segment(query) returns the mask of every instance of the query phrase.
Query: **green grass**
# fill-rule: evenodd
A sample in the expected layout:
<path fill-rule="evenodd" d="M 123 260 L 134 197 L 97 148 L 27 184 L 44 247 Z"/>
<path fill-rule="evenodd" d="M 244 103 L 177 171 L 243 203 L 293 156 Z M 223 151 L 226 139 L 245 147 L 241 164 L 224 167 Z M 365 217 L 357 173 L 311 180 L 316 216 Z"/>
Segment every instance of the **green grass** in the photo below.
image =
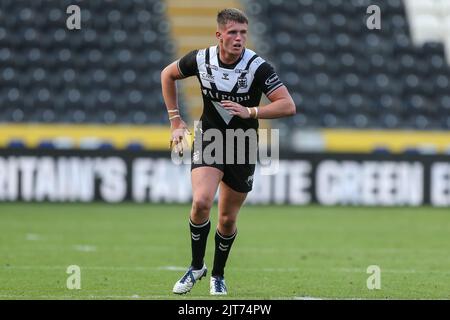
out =
<path fill-rule="evenodd" d="M 296 297 L 311 297 L 331 299 L 450 299 L 450 213 L 448 209 L 422 208 L 397 208 L 246 206 L 241 211 L 238 223 L 239 232 L 227 264 L 226 273 L 229 295 L 225 298 L 238 299 L 292 299 Z M 172 285 L 184 273 L 178 268 L 185 268 L 190 261 L 190 241 L 188 227 L 189 206 L 121 204 L 117 205 L 95 204 L 4 204 L 0 205 L 0 299 L 209 299 L 209 278 L 198 283 L 188 295 L 176 296 L 171 293 Z M 366 270 L 369 265 L 378 265 L 381 269 L 381 290 L 368 290 L 366 286 L 367 275 Z M 78 265 L 81 269 L 81 290 L 70 290 L 66 288 L 68 265 Z M 211 271 L 213 252 L 213 227 L 207 249 L 206 262 Z M 217 220 L 217 208 L 212 211 L 213 226 Z"/>

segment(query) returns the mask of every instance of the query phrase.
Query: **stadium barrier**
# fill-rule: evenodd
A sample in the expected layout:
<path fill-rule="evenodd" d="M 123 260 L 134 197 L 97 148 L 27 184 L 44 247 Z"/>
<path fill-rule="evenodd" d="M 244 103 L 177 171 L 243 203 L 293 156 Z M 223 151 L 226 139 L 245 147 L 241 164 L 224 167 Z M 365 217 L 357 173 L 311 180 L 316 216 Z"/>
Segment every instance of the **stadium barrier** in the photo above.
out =
<path fill-rule="evenodd" d="M 450 206 L 450 155 L 424 155 L 416 154 L 402 155 L 382 154 L 303 153 L 305 154 L 284 154 L 278 163 L 276 175 L 264 175 L 259 164 L 254 176 L 254 190 L 246 201 L 251 204 L 279 204 L 306 205 L 316 203 L 323 205 L 410 206 L 429 205 L 443 207 Z M 96 150 L 0 149 L 0 201 L 5 202 L 17 201 L 80 202 L 102 201 L 112 203 L 127 201 L 142 203 L 186 203 L 191 200 L 190 165 L 175 165 L 167 152 Z"/>

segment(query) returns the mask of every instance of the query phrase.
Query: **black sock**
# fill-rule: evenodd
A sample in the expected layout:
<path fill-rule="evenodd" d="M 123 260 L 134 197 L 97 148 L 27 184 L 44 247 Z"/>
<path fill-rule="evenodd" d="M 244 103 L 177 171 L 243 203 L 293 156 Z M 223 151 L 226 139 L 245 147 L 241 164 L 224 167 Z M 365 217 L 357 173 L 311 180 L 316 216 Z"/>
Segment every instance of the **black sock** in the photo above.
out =
<path fill-rule="evenodd" d="M 216 230 L 215 239 L 215 248 L 214 263 L 212 272 L 212 276 L 219 276 L 224 277 L 224 270 L 229 253 L 232 245 L 237 233 L 237 229 L 234 234 L 230 236 L 224 236 L 220 234 L 218 230 Z"/>
<path fill-rule="evenodd" d="M 191 265 L 195 269 L 201 269 L 203 266 L 206 247 L 207 239 L 210 229 L 210 221 L 208 218 L 208 221 L 202 224 L 198 225 L 194 224 L 190 219 L 189 221 L 190 225 L 191 237 L 192 259 Z"/>

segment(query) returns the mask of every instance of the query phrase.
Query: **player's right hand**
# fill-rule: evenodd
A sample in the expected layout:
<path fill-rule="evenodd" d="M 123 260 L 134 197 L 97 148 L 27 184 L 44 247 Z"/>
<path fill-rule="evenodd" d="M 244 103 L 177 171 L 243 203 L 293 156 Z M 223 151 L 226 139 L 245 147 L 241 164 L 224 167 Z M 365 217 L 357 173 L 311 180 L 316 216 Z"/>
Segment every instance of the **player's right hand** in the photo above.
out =
<path fill-rule="evenodd" d="M 170 149 L 174 149 L 174 152 L 178 153 L 181 158 L 182 158 L 184 149 L 188 147 L 189 145 L 188 136 L 192 135 L 191 134 L 186 124 L 183 120 L 180 119 L 178 123 L 176 125 L 172 125 L 171 127 L 172 133 L 171 132 Z"/>

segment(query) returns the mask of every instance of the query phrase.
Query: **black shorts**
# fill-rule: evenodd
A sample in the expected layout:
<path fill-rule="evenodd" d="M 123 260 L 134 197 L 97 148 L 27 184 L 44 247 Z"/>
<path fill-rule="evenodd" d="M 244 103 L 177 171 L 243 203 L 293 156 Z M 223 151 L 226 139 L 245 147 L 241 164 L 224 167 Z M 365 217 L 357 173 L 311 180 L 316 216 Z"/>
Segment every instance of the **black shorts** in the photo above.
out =
<path fill-rule="evenodd" d="M 257 154 L 257 143 L 246 141 L 245 146 L 245 162 L 238 161 L 238 156 L 237 147 L 234 148 L 234 159 L 231 161 L 227 161 L 226 153 L 227 153 L 226 143 L 223 144 L 223 149 L 222 156 L 217 157 L 218 161 L 211 162 L 212 159 L 207 157 L 210 151 L 214 158 L 216 153 L 211 151 L 211 147 L 206 149 L 213 141 L 203 141 L 200 143 L 193 143 L 192 149 L 191 166 L 191 170 L 201 167 L 212 167 L 218 169 L 224 173 L 222 180 L 225 183 L 232 189 L 237 192 L 243 193 L 247 193 L 251 191 L 253 186 L 253 178 L 255 170 Z M 250 159 L 250 150 L 253 150 L 252 159 Z M 199 156 L 200 151 L 202 156 Z"/>

